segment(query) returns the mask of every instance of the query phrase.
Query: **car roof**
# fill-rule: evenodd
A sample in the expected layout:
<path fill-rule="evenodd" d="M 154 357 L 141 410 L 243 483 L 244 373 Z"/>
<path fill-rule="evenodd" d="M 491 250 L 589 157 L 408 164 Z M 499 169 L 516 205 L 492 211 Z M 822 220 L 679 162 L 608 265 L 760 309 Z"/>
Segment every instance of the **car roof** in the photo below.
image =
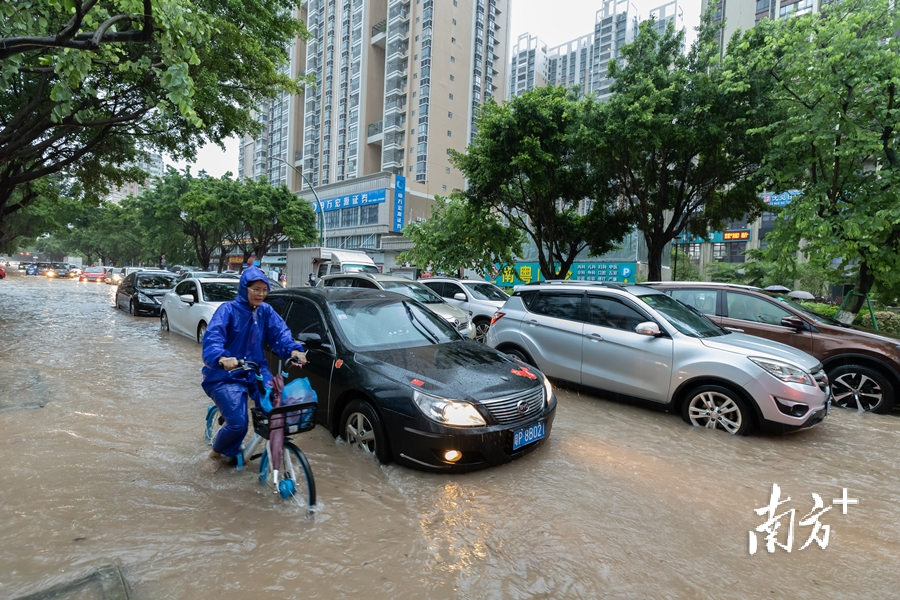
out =
<path fill-rule="evenodd" d="M 321 277 L 322 280 L 328 280 L 338 278 L 344 278 L 348 277 L 353 278 L 367 279 L 375 281 L 397 281 L 418 283 L 417 281 L 409 278 L 394 275 L 379 273 L 345 273 L 343 274 L 334 274 Z"/>
<path fill-rule="evenodd" d="M 610 291 L 633 295 L 663 294 L 664 293 L 649 286 L 643 286 L 639 284 L 627 284 L 612 282 L 586 281 L 578 280 L 554 280 L 552 281 L 544 281 L 515 286 L 514 291 L 518 293 L 531 290 L 549 290 L 572 289 L 589 290 L 601 288 Z"/>
<path fill-rule="evenodd" d="M 430 281 L 453 282 L 463 284 L 484 284 L 495 285 L 493 282 L 485 280 L 475 279 L 464 279 L 442 276 L 437 277 L 421 278 L 415 281 L 422 283 L 426 283 Z"/>
<path fill-rule="evenodd" d="M 733 283 L 711 282 L 685 281 L 656 281 L 654 282 L 643 282 L 636 285 L 641 285 L 651 287 L 710 287 L 731 288 L 762 292 L 761 288 L 754 286 Z"/>
<path fill-rule="evenodd" d="M 291 288 L 282 288 L 274 289 L 268 294 L 267 298 L 278 297 L 297 297 L 311 299 L 320 302 L 326 302 L 346 300 L 382 299 L 386 298 L 410 300 L 406 296 L 385 290 L 364 288 L 334 287 L 295 287 Z"/>

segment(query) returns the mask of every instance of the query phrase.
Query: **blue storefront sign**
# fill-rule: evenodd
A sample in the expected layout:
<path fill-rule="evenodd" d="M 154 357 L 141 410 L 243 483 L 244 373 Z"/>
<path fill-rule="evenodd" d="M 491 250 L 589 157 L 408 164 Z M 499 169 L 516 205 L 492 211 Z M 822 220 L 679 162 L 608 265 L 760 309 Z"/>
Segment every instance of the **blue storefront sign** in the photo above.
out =
<path fill-rule="evenodd" d="M 404 221 L 405 199 L 405 185 L 406 177 L 397 175 L 395 179 L 394 206 L 392 214 L 393 216 L 393 231 L 398 233 L 402 232 Z"/>
<path fill-rule="evenodd" d="M 780 193 L 765 192 L 760 194 L 760 198 L 768 205 L 774 207 L 783 207 L 790 203 L 793 198 L 802 194 L 799 190 L 788 190 L 788 191 Z"/>
<path fill-rule="evenodd" d="M 386 202 L 387 188 L 382 188 L 374 190 L 320 200 L 323 211 L 329 211 Z M 319 205 L 314 202 L 315 211 L 320 213 Z"/>
<path fill-rule="evenodd" d="M 574 262 L 564 279 L 591 281 L 604 281 L 626 283 L 634 283 L 637 264 L 633 262 Z M 536 281 L 546 281 L 537 262 L 518 262 L 511 265 L 500 266 L 496 264 L 491 272 L 486 276 L 486 280 L 500 286 L 520 285 Z"/>

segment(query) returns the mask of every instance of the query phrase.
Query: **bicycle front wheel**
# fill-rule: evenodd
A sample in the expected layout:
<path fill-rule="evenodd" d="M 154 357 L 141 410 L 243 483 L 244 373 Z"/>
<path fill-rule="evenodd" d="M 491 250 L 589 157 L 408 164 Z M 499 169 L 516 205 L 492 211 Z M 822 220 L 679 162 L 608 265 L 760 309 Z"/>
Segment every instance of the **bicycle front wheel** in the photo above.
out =
<path fill-rule="evenodd" d="M 271 462 L 269 458 L 268 449 L 264 451 L 260 460 L 259 475 L 260 482 L 274 492 L 278 492 L 284 498 L 293 496 L 299 500 L 305 499 L 310 507 L 316 504 L 316 491 L 313 473 L 305 454 L 291 442 L 285 442 L 283 447 L 281 468 L 279 469 L 280 489 L 275 489 L 274 475 Z"/>
<path fill-rule="evenodd" d="M 224 419 L 221 415 L 218 407 L 214 405 L 209 408 L 207 413 L 205 431 L 205 438 L 208 444 L 212 446 L 219 431 L 224 425 Z"/>

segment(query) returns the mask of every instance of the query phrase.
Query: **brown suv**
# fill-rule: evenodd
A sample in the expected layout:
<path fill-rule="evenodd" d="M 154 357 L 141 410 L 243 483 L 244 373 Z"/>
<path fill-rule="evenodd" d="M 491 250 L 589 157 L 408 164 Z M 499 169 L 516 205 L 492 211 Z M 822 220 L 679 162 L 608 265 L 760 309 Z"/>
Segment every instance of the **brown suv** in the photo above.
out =
<path fill-rule="evenodd" d="M 754 287 L 731 284 L 700 282 L 652 282 L 644 284 L 660 290 L 705 314 L 722 327 L 784 343 L 809 353 L 821 361 L 831 382 L 834 401 L 838 406 L 884 414 L 890 412 L 896 402 L 896 390 L 900 390 L 900 340 L 855 326 L 846 326 L 831 318 L 808 311 L 792 299 L 770 294 Z"/>

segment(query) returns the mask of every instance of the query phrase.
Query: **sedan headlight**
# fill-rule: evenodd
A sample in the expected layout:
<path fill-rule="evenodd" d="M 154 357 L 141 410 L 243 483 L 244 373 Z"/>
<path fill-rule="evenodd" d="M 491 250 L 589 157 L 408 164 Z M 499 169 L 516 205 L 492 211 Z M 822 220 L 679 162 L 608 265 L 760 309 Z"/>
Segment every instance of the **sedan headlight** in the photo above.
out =
<path fill-rule="evenodd" d="M 548 407 L 551 402 L 553 395 L 553 389 L 548 377 L 544 376 L 543 382 L 545 397 L 545 402 Z"/>
<path fill-rule="evenodd" d="M 461 426 L 483 426 L 487 424 L 484 419 L 471 403 L 455 401 L 433 396 L 414 390 L 414 401 L 427 418 L 444 425 Z"/>
<path fill-rule="evenodd" d="M 138 292 L 137 295 L 139 301 L 146 304 L 152 304 L 155 302 L 150 297 L 146 295 L 141 292 Z"/>
<path fill-rule="evenodd" d="M 816 385 L 809 373 L 797 365 L 772 359 L 757 357 L 747 357 L 757 365 L 775 377 L 785 382 L 798 383 L 815 387 Z"/>

